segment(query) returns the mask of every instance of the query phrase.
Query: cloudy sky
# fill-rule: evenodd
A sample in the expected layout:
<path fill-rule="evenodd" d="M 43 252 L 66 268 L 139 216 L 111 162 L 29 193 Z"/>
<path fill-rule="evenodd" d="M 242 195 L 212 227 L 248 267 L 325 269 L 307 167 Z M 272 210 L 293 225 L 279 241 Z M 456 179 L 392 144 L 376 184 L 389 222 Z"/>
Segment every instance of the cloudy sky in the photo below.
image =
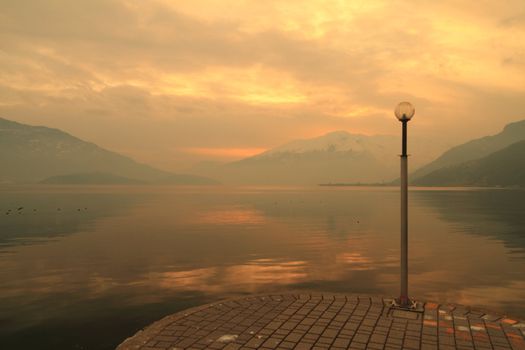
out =
<path fill-rule="evenodd" d="M 335 129 L 368 134 L 395 134 L 399 127 L 391 112 L 399 100 L 409 100 L 416 106 L 416 115 L 410 126 L 412 134 L 440 144 L 453 144 L 496 132 L 509 122 L 525 118 L 525 0 L 442 0 L 384 1 L 374 0 L 74 0 L 0 0 L 0 116 L 21 122 L 57 127 L 89 141 L 166 169 L 181 170 L 203 160 L 227 161 L 258 153 L 293 139 L 317 136 Z"/>

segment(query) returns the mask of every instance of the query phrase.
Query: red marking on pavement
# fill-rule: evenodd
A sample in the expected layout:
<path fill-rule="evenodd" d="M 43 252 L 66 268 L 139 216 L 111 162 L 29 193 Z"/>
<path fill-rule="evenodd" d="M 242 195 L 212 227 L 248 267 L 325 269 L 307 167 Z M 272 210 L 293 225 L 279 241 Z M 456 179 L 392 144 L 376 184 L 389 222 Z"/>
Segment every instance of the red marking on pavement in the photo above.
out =
<path fill-rule="evenodd" d="M 488 336 L 487 333 L 480 332 L 477 332 L 473 333 L 473 335 L 475 338 L 485 339 L 489 337 Z"/>
<path fill-rule="evenodd" d="M 489 328 L 495 329 L 497 330 L 501 330 L 501 327 L 499 325 L 492 323 L 486 323 L 486 327 Z"/>
<path fill-rule="evenodd" d="M 456 339 L 459 339 L 465 341 L 470 341 L 471 339 L 470 333 L 469 332 L 461 331 L 457 331 L 456 334 Z"/>
<path fill-rule="evenodd" d="M 437 309 L 439 305 L 440 304 L 429 302 L 425 304 L 425 309 L 431 309 L 429 310 L 436 309 Z"/>
<path fill-rule="evenodd" d="M 506 318 L 502 320 L 501 321 L 501 322 L 509 324 L 515 324 L 519 321 L 517 321 L 513 319 Z"/>

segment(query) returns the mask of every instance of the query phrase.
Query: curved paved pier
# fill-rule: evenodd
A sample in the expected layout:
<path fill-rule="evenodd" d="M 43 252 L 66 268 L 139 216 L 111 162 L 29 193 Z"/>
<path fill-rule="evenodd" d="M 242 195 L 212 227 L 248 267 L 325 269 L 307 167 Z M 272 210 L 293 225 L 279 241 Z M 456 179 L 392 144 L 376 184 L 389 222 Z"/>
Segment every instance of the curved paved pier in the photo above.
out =
<path fill-rule="evenodd" d="M 413 311 L 406 311 L 390 307 L 391 299 L 324 293 L 320 294 L 290 294 L 247 297 L 210 304 L 184 311 L 167 317 L 155 323 L 124 342 L 116 349 L 121 350 L 137 349 L 148 350 L 213 349 L 426 349 L 525 349 L 525 322 L 458 305 L 440 305 L 428 302 L 421 304 Z"/>

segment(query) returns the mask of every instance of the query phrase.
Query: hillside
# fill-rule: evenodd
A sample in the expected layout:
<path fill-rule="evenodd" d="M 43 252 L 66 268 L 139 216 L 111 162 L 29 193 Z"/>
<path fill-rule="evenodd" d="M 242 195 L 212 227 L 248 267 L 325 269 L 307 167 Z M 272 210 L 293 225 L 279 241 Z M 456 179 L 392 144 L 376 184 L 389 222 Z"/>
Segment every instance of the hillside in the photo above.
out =
<path fill-rule="evenodd" d="M 113 185 L 120 184 L 124 185 L 141 184 L 145 183 L 145 182 L 120 176 L 115 175 L 107 173 L 94 172 L 96 173 L 78 173 L 74 174 L 53 176 L 40 181 L 40 183 L 45 184 L 64 184 L 71 185 L 82 184 L 89 185 L 87 184 L 96 185 Z"/>
<path fill-rule="evenodd" d="M 492 136 L 488 136 L 470 141 L 461 145 L 454 147 L 442 154 L 439 158 L 420 168 L 409 176 L 413 184 L 418 179 L 439 169 L 459 164 L 484 157 L 490 154 L 500 150 L 512 144 L 525 139 L 525 120 L 523 120 L 506 125 L 502 132 Z"/>
<path fill-rule="evenodd" d="M 2 165 L 2 170 L 0 174 L 0 183 L 36 183 L 51 177 L 65 175 L 103 173 L 136 181 L 153 183 L 166 181 L 176 175 L 137 162 L 132 159 L 114 152 L 109 151 L 89 142 L 84 141 L 60 130 L 41 126 L 32 126 L 19 123 L 0 118 L 0 161 Z M 185 181 L 192 180 L 191 175 L 184 178 L 177 184 L 185 184 Z"/>
<path fill-rule="evenodd" d="M 520 141 L 482 158 L 443 168 L 434 171 L 413 181 L 413 185 L 426 186 L 492 186 L 515 187 L 525 187 L 525 141 Z"/>

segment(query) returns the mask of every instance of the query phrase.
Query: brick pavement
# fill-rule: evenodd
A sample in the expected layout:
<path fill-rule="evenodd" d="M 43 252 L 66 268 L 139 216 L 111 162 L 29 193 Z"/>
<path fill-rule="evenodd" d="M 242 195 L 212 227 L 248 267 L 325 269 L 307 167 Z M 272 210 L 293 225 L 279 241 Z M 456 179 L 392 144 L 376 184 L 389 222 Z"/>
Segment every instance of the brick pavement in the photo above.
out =
<path fill-rule="evenodd" d="M 329 293 L 254 296 L 228 300 L 202 306 L 171 315 L 153 324 L 118 346 L 118 350 L 139 349 L 144 350 L 215 349 L 233 350 L 242 349 L 297 349 L 302 350 L 341 349 L 422 349 L 426 350 L 471 349 L 525 349 L 525 322 L 499 315 L 458 305 L 442 305 L 435 303 L 418 303 L 417 311 L 405 311 L 391 307 L 391 299 L 366 296 L 345 295 Z"/>

